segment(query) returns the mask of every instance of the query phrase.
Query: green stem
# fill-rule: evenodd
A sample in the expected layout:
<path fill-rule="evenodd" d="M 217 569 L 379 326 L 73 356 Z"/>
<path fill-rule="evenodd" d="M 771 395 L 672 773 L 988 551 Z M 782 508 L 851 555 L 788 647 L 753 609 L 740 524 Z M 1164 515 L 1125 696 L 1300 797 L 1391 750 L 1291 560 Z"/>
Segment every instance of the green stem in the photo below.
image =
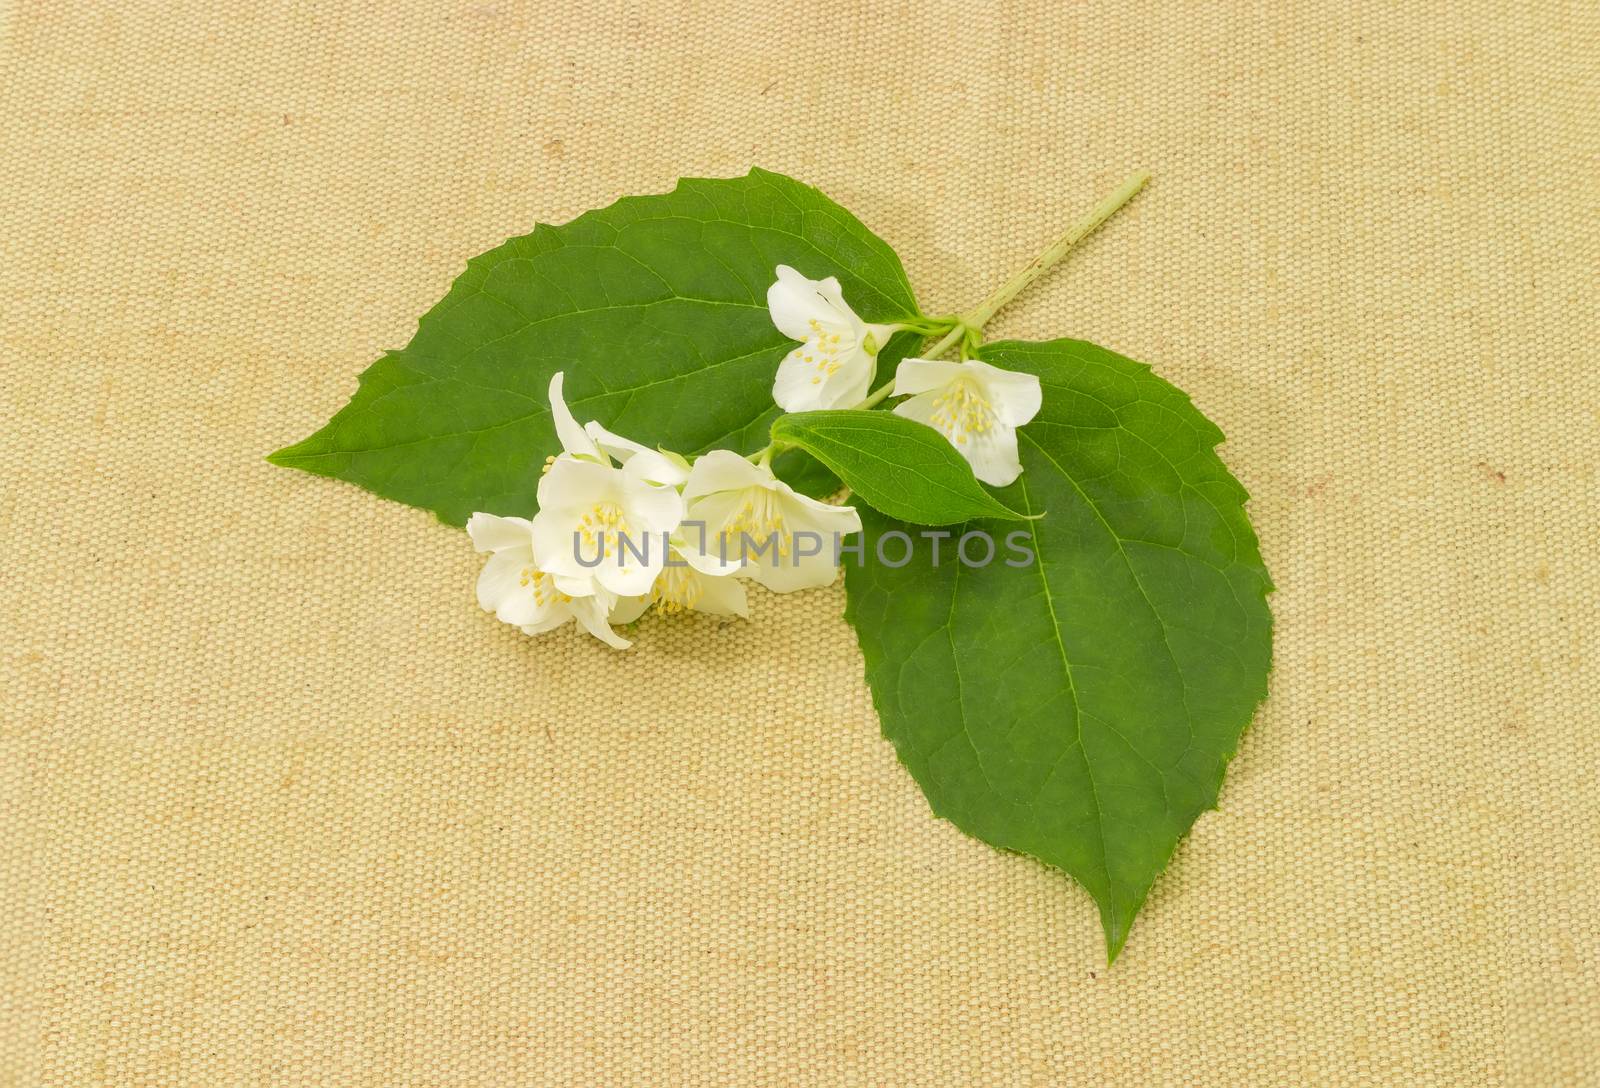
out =
<path fill-rule="evenodd" d="M 934 360 L 963 338 L 967 330 L 959 321 L 940 341 L 927 351 L 915 357 Z M 871 392 L 865 399 L 851 406 L 851 410 L 862 409 L 871 409 L 884 400 L 890 393 L 894 385 L 894 378 L 891 379 Z"/>
<path fill-rule="evenodd" d="M 981 330 L 994 315 L 1032 282 L 1064 258 L 1071 248 L 1096 229 L 1140 191 L 1150 178 L 1149 173 L 1141 171 L 1129 177 L 1113 192 L 1093 208 L 1088 215 L 1041 254 L 970 311 L 949 319 L 918 317 L 904 319 L 891 325 L 892 330 L 931 331 L 953 320 L 943 338 L 916 358 L 935 359 L 954 346 L 960 345 L 960 357 L 964 360 L 976 351 L 981 341 Z M 895 383 L 892 378 L 849 409 L 862 410 L 874 408 L 890 395 Z M 763 467 L 768 467 L 776 448 L 774 443 L 747 456 L 749 460 Z"/>
<path fill-rule="evenodd" d="M 1085 218 L 1073 227 L 1044 252 L 1010 278 L 1006 283 L 961 318 L 963 324 L 979 330 L 1003 307 L 1033 281 L 1061 260 L 1071 248 L 1103 223 L 1134 196 L 1149 180 L 1150 174 L 1142 171 L 1129 177 L 1113 192 L 1092 209 Z"/>

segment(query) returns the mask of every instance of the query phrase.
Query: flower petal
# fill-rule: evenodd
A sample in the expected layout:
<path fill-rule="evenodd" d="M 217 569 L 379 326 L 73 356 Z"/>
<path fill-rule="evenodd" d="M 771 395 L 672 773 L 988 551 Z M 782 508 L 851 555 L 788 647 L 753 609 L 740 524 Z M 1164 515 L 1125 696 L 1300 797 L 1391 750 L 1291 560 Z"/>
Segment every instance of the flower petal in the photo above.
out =
<path fill-rule="evenodd" d="M 701 595 L 694 605 L 695 610 L 714 615 L 748 617 L 748 604 L 746 591 L 742 581 L 736 578 L 701 577 Z"/>
<path fill-rule="evenodd" d="M 997 421 L 988 431 L 970 436 L 967 441 L 956 447 L 970 464 L 977 479 L 992 486 L 1005 486 L 1014 482 L 1022 470 L 1018 455 L 1017 429 Z"/>
<path fill-rule="evenodd" d="M 510 625 L 520 627 L 536 624 L 556 606 L 554 601 L 547 598 L 542 601 L 536 600 L 530 592 L 522 596 L 512 598 L 504 602 L 495 612 L 496 618 Z"/>
<path fill-rule="evenodd" d="M 630 597 L 649 593 L 664 564 L 659 538 L 646 541 L 634 541 L 631 545 L 648 558 L 649 562 L 640 562 L 632 551 L 625 550 L 625 563 L 620 564 L 615 557 L 609 556 L 595 571 L 595 581 L 601 588 L 618 597 Z"/>
<path fill-rule="evenodd" d="M 696 524 L 674 539 L 674 550 L 681 559 L 700 574 L 713 578 L 730 576 L 740 570 L 744 564 L 739 557 L 736 543 L 729 546 L 727 558 L 723 558 L 720 537 L 709 526 L 705 531 L 705 539 L 702 546 L 700 527 Z M 719 496 L 705 501 L 714 503 Z"/>
<path fill-rule="evenodd" d="M 609 622 L 613 624 L 622 624 L 634 622 L 647 610 L 651 602 L 651 597 L 647 594 L 632 597 L 620 598 L 610 611 Z"/>
<path fill-rule="evenodd" d="M 684 500 L 675 487 L 644 483 L 625 476 L 622 489 L 622 506 L 632 532 L 636 534 L 647 533 L 657 538 L 676 529 L 683 518 Z M 659 545 L 659 539 L 652 542 Z"/>
<path fill-rule="evenodd" d="M 772 591 L 782 593 L 830 585 L 836 580 L 837 570 L 829 544 L 825 543 L 822 553 L 796 558 L 791 555 L 768 561 L 768 556 L 746 568 L 750 577 Z"/>
<path fill-rule="evenodd" d="M 564 373 L 559 371 L 552 376 L 549 386 L 548 394 L 553 421 L 557 436 L 567 454 L 604 460 L 604 455 L 583 428 L 579 426 L 564 400 L 563 393 Z"/>
<path fill-rule="evenodd" d="M 544 613 L 533 621 L 520 626 L 521 631 L 528 635 L 536 635 L 548 632 L 563 625 L 572 619 L 572 612 L 564 606 L 546 609 Z"/>
<path fill-rule="evenodd" d="M 676 488 L 682 485 L 687 479 L 687 469 L 678 465 L 658 451 L 649 449 L 642 449 L 627 458 L 623 470 L 629 478 L 650 484 Z"/>
<path fill-rule="evenodd" d="M 467 523 L 466 530 L 477 552 L 496 551 L 517 547 L 531 547 L 531 524 L 527 519 L 516 517 L 504 517 L 482 512 L 475 512 Z"/>
<path fill-rule="evenodd" d="M 692 501 L 675 538 L 675 547 L 693 567 L 705 573 L 719 574 L 736 570 L 743 566 L 739 540 L 724 542 L 721 535 L 744 503 L 745 489 L 722 491 Z"/>
<path fill-rule="evenodd" d="M 861 521 L 858 513 L 853 506 L 838 506 L 809 497 L 796 492 L 786 484 L 779 482 L 778 489 L 782 497 L 784 520 L 792 531 L 804 530 L 829 534 L 837 533 L 843 535 L 861 531 Z"/>
<path fill-rule="evenodd" d="M 691 500 L 717 492 L 739 490 L 752 486 L 767 486 L 775 481 L 770 470 L 752 463 L 745 457 L 726 449 L 709 451 L 696 460 L 683 491 L 684 499 Z"/>
<path fill-rule="evenodd" d="M 1036 375 L 999 368 L 980 360 L 970 360 L 965 364 L 977 379 L 998 420 L 1012 427 L 1020 426 L 1032 420 L 1042 406 L 1042 391 L 1040 381 Z"/>
<path fill-rule="evenodd" d="M 854 327 L 859 327 L 863 324 L 843 297 L 841 285 L 836 276 L 831 276 L 818 280 L 810 281 L 813 288 L 834 312 L 839 319 L 847 319 Z"/>
<path fill-rule="evenodd" d="M 851 327 L 846 318 L 849 309 L 842 306 L 842 295 L 837 307 L 821 292 L 830 281 L 812 281 L 788 265 L 779 265 L 776 269 L 777 280 L 768 288 L 767 299 L 769 312 L 775 326 L 788 337 L 803 341 L 813 334 L 812 320 L 832 332 L 839 332 Z M 832 288 L 837 293 L 837 280 L 831 280 Z"/>
<path fill-rule="evenodd" d="M 773 388 L 773 397 L 776 403 L 787 412 L 797 412 L 815 410 L 830 406 L 825 399 L 823 371 L 813 362 L 806 360 L 816 350 L 813 343 L 809 341 L 800 347 L 794 349 L 782 360 L 775 376 Z"/>
<path fill-rule="evenodd" d="M 476 586 L 478 604 L 486 611 L 497 614 L 502 607 L 518 596 L 531 597 L 531 592 L 521 585 L 521 576 L 524 569 L 533 566 L 533 554 L 531 547 L 524 552 L 518 549 L 504 549 L 492 555 L 480 573 Z"/>
<path fill-rule="evenodd" d="M 477 596 L 481 607 L 492 612 L 500 621 L 519 627 L 537 622 L 551 609 L 560 609 L 560 603 L 546 575 L 542 595 L 531 577 L 535 570 L 530 552 L 519 556 L 517 550 L 506 550 L 494 554 L 486 564 L 477 584 Z"/>
<path fill-rule="evenodd" d="M 858 347 L 843 356 L 837 370 L 825 378 L 822 384 L 821 405 L 826 408 L 850 408 L 860 403 L 869 393 L 876 368 L 876 359 Z"/>
<path fill-rule="evenodd" d="M 946 360 L 932 360 L 917 358 L 906 358 L 899 363 L 896 371 L 895 384 L 892 395 L 896 396 L 920 394 L 940 390 L 960 376 L 962 363 Z"/>
<path fill-rule="evenodd" d="M 678 486 L 686 480 L 687 470 L 680 464 L 681 458 L 674 461 L 659 451 L 611 432 L 597 422 L 591 421 L 585 425 L 585 431 L 604 453 L 614 458 L 634 477 L 648 482 Z"/>
<path fill-rule="evenodd" d="M 577 518 L 569 511 L 552 507 L 540 511 L 532 521 L 533 555 L 540 569 L 579 584 L 592 580 L 596 567 L 579 562 L 580 553 L 585 562 L 594 563 L 598 549 L 598 544 L 580 549 L 580 535 L 577 528 Z M 564 583 L 561 591 L 571 593 Z"/>
<path fill-rule="evenodd" d="M 572 613 L 582 627 L 595 637 L 616 649 L 626 649 L 631 646 L 631 642 L 617 635 L 611 628 L 607 619 L 610 604 L 600 597 L 575 598 L 571 604 Z"/>
<path fill-rule="evenodd" d="M 590 574 L 580 577 L 575 577 L 571 575 L 556 573 L 552 573 L 551 576 L 556 589 L 560 592 L 574 598 L 602 595 L 605 593 Z"/>
<path fill-rule="evenodd" d="M 615 501 L 622 479 L 620 471 L 608 465 L 578 459 L 562 454 L 541 478 L 537 488 L 537 500 L 541 512 L 560 508 L 585 510 L 601 501 Z"/>
<path fill-rule="evenodd" d="M 927 392 L 917 394 L 893 407 L 894 414 L 931 426 L 935 426 L 932 421 L 936 408 L 936 402 L 944 387 L 941 386 Z M 935 427 L 942 433 L 946 433 L 943 429 Z"/>

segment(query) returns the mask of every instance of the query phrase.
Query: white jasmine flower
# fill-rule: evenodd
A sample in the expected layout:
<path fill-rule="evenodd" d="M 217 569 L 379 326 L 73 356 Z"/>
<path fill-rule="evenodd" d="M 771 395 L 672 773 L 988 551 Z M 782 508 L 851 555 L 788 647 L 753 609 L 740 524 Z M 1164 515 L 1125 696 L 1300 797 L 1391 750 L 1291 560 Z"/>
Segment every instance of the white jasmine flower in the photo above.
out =
<path fill-rule="evenodd" d="M 838 543 L 845 534 L 861 532 L 860 517 L 852 507 L 835 506 L 800 495 L 773 475 L 769 467 L 754 464 L 732 451 L 717 450 L 700 457 L 694 464 L 683 493 L 687 506 L 682 553 L 691 562 L 745 563 L 745 573 L 773 591 L 784 592 L 831 584 L 837 575 Z"/>
<path fill-rule="evenodd" d="M 596 422 L 580 428 L 563 400 L 563 374 L 554 374 L 549 389 L 553 421 L 564 452 L 548 460 L 537 493 L 539 511 L 531 522 L 534 547 L 541 570 L 554 577 L 558 591 L 573 597 L 588 596 L 601 589 L 618 598 L 647 593 L 666 562 L 667 539 L 681 520 L 684 505 L 675 485 L 687 477 L 681 458 L 671 458 L 607 431 Z M 612 461 L 613 456 L 623 463 L 619 470 Z"/>
<path fill-rule="evenodd" d="M 768 290 L 767 300 L 773 323 L 787 336 L 804 342 L 785 357 L 778 370 L 772 395 L 785 411 L 792 412 L 853 406 L 867 396 L 875 372 L 877 354 L 895 330 L 893 326 L 867 324 L 845 303 L 838 279 L 810 280 L 785 264 L 776 268 L 777 279 Z"/>
<path fill-rule="evenodd" d="M 533 545 L 541 569 L 554 576 L 557 588 L 573 597 L 590 595 L 597 587 L 617 596 L 635 596 L 648 591 L 665 565 L 668 537 L 678 526 L 683 514 L 683 500 L 675 488 L 647 482 L 627 470 L 565 455 L 556 459 L 541 479 L 537 493 L 539 510 L 531 523 Z"/>
<path fill-rule="evenodd" d="M 648 594 L 619 601 L 610 614 L 612 623 L 627 623 L 637 618 L 653 605 L 662 613 L 672 614 L 693 610 L 715 615 L 748 617 L 748 607 L 745 589 L 739 579 L 731 576 L 739 564 L 724 565 L 713 555 L 685 552 L 674 546 L 665 566 Z"/>
<path fill-rule="evenodd" d="M 616 600 L 611 593 L 594 587 L 588 595 L 574 596 L 560 590 L 553 576 L 539 567 L 535 559 L 532 523 L 523 518 L 504 517 L 478 512 L 468 521 L 467 530 L 477 551 L 492 553 L 477 582 L 477 596 L 481 607 L 530 635 L 552 630 L 574 619 L 586 630 L 615 649 L 626 649 L 631 643 L 615 634 L 607 621 L 607 613 Z"/>
<path fill-rule="evenodd" d="M 977 359 L 960 362 L 914 359 L 900 361 L 892 395 L 911 395 L 909 399 L 895 406 L 894 413 L 932 426 L 946 436 L 971 465 L 978 480 L 996 486 L 1009 485 L 1020 473 L 1016 429 L 1031 420 L 1039 411 L 1043 400 L 1039 379 L 1034 375 L 1004 370 Z"/>

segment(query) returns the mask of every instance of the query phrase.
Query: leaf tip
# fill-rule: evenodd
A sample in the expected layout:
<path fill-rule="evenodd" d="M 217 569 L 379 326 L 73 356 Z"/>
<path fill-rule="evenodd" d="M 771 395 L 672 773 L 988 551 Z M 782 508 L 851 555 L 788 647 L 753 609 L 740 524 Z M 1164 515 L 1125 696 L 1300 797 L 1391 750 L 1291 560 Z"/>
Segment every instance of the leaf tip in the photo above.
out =
<path fill-rule="evenodd" d="M 1102 920 L 1106 944 L 1107 966 L 1113 965 L 1121 954 L 1131 930 L 1131 920 L 1119 918 L 1112 911 L 1103 911 Z"/>
<path fill-rule="evenodd" d="M 279 467 L 292 468 L 315 473 L 319 472 L 312 464 L 320 452 L 309 448 L 307 440 L 284 447 L 267 454 L 264 459 L 269 463 Z"/>

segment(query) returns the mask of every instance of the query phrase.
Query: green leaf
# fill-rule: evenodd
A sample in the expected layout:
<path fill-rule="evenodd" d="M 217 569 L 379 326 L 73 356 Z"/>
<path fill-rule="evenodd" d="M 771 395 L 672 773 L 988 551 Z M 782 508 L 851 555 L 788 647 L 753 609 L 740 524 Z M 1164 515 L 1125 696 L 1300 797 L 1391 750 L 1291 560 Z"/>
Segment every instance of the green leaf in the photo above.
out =
<path fill-rule="evenodd" d="M 779 362 L 794 345 L 772 325 L 765 299 L 777 265 L 787 263 L 811 278 L 838 276 L 847 302 L 867 321 L 888 324 L 920 312 L 896 254 L 852 215 L 813 188 L 772 172 L 755 170 L 740 179 L 684 179 L 672 193 L 626 198 L 560 226 L 541 226 L 471 261 L 404 349 L 388 353 L 366 370 L 353 399 L 314 435 L 270 456 L 275 463 L 353 482 L 385 497 L 433 510 L 446 522 L 460 525 L 477 509 L 505 515 L 530 515 L 544 457 L 559 450 L 545 397 L 550 376 L 564 369 L 568 402 L 580 420 L 596 419 L 617 433 L 689 454 L 720 446 L 746 452 L 763 444 L 777 409 L 770 390 Z M 837 486 L 830 475 L 801 453 L 789 453 L 775 468 L 812 495 Z M 903 333 L 880 353 L 880 372 L 887 371 L 919 340 Z"/>
<path fill-rule="evenodd" d="M 1213 452 L 1222 435 L 1180 391 L 1131 360 L 1081 341 L 987 344 L 981 354 L 994 365 L 1037 374 L 1043 385 L 1043 411 L 1019 436 L 1023 475 L 1001 494 L 1020 510 L 1049 513 L 1020 531 L 1006 523 L 974 523 L 1035 553 L 1034 564 L 1007 566 L 1020 555 L 1004 547 L 990 566 L 931 565 L 926 554 L 897 569 L 873 558 L 877 539 L 897 525 L 865 511 L 867 563 L 847 567 L 848 617 L 856 628 L 882 727 L 938 814 L 987 843 L 1033 856 L 1066 871 L 1088 890 L 1099 906 L 1110 960 L 1118 955 L 1152 884 L 1199 813 L 1214 806 L 1225 768 L 1265 691 L 1270 662 L 1269 579 L 1243 508 L 1247 495 Z M 887 547 L 897 561 L 904 546 Z"/>
<path fill-rule="evenodd" d="M 1019 520 L 1020 516 L 993 497 L 975 477 L 969 464 L 941 433 L 922 423 L 883 411 L 833 410 L 782 415 L 772 424 L 771 435 L 776 442 L 801 447 L 834 472 L 862 501 L 887 515 L 916 524 L 945 526 L 983 517 Z"/>

